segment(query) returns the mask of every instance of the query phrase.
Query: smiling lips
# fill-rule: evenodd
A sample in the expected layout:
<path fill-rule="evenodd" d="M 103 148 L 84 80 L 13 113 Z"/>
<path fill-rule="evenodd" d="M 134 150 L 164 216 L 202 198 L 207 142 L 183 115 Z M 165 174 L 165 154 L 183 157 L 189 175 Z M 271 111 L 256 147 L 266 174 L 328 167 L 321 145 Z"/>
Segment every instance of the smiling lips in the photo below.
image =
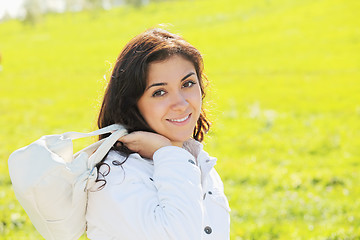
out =
<path fill-rule="evenodd" d="M 190 114 L 183 118 L 179 119 L 166 119 L 169 121 L 175 123 L 183 123 L 190 118 L 191 114 L 190 112 Z"/>

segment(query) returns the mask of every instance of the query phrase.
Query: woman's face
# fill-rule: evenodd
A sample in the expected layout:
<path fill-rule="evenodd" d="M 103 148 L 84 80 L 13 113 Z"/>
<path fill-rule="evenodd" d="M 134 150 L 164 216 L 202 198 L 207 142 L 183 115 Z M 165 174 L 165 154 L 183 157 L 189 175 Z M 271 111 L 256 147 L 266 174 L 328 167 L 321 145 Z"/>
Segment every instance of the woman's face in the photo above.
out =
<path fill-rule="evenodd" d="M 185 141 L 191 137 L 201 111 L 202 100 L 201 91 L 198 78 L 193 63 L 178 55 L 175 55 L 165 60 L 153 62 L 149 64 L 147 80 L 147 86 L 144 93 L 139 100 L 137 105 L 140 112 L 150 127 L 156 132 L 166 137 L 171 141 L 173 145 L 181 147 Z"/>

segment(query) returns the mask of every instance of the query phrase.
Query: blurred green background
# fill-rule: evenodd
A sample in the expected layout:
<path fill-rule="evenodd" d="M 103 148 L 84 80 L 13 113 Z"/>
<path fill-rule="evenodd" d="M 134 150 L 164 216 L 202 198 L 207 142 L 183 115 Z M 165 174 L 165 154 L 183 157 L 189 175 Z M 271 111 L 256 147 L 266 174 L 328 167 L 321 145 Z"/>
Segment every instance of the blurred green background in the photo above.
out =
<path fill-rule="evenodd" d="M 48 13 L 26 21 L 8 20 L 0 23 L 0 51 L 1 55 L 0 94 L 0 239 L 41 239 L 14 196 L 7 168 L 7 159 L 11 152 L 34 141 L 43 135 L 74 131 L 89 131 L 96 128 L 96 116 L 106 83 L 104 79 L 123 46 L 134 36 L 148 28 L 165 24 L 165 28 L 181 35 L 200 50 L 204 56 L 206 72 L 210 81 L 206 104 L 213 126 L 205 142 L 205 149 L 218 159 L 217 170 L 222 177 L 231 207 L 231 239 L 360 239 L 360 18 L 360 1 L 356 0 L 185 0 L 181 1 L 157 1 L 141 6 L 121 6 L 108 10 L 92 8 L 79 12 Z M 78 149 L 95 140 L 89 139 L 78 143 Z"/>

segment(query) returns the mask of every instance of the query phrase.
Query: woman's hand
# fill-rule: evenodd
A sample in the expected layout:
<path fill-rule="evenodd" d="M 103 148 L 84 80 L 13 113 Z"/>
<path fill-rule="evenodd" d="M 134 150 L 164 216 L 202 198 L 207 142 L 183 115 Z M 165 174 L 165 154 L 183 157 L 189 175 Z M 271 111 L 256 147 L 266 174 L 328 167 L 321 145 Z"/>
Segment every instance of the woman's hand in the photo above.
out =
<path fill-rule="evenodd" d="M 153 155 L 159 148 L 172 145 L 170 140 L 162 135 L 150 132 L 140 131 L 136 131 L 122 137 L 118 139 L 121 142 L 128 148 L 133 151 L 138 153 L 143 157 L 150 159 L 152 159 Z"/>

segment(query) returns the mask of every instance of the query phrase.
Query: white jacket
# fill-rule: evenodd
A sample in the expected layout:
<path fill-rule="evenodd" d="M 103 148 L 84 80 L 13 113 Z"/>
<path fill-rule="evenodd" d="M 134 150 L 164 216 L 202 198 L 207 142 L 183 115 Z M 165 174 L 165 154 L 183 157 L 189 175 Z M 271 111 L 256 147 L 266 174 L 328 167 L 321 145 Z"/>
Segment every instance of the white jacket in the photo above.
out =
<path fill-rule="evenodd" d="M 131 154 L 124 164 L 120 166 L 113 165 L 113 160 L 123 162 L 125 157 L 114 151 L 110 152 L 105 161 L 109 166 L 111 171 L 104 165 L 100 170 L 105 175 L 106 185 L 102 190 L 96 190 L 100 183 L 89 192 L 87 214 L 87 235 L 90 240 L 192 240 L 208 239 L 218 240 L 229 239 L 230 221 L 229 213 L 230 209 L 228 202 L 223 192 L 223 184 L 214 167 L 216 159 L 209 156 L 202 148 L 202 144 L 194 140 L 188 140 L 184 145 L 185 149 L 173 146 L 162 147 L 154 153 L 153 161 L 143 158 L 138 154 Z"/>

